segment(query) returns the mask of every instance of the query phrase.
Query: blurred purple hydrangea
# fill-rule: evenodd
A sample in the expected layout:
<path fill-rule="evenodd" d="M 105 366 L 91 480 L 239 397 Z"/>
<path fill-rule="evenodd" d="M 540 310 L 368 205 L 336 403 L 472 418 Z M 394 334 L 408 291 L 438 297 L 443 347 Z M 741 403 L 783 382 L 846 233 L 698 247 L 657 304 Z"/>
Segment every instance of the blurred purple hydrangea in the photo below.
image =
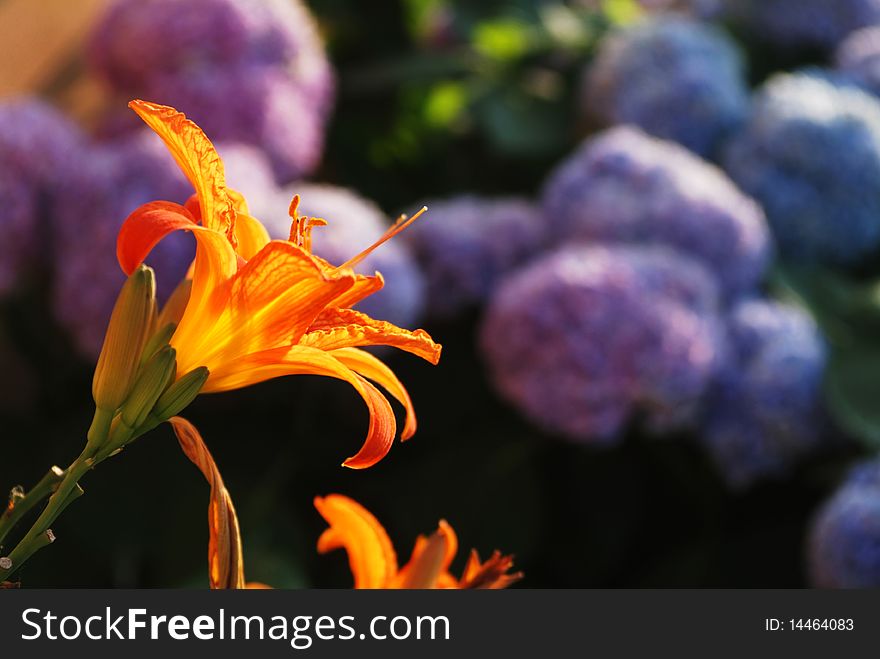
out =
<path fill-rule="evenodd" d="M 696 412 L 723 351 L 717 312 L 719 301 L 714 279 L 700 264 L 663 247 L 606 247 L 570 246 L 540 258 L 504 279 L 493 295 L 481 329 L 481 345 L 490 376 L 497 390 L 535 424 L 576 441 L 610 444 L 618 440 L 627 422 L 641 415 L 651 431 L 662 432 L 691 424 L 696 418 Z"/>
<path fill-rule="evenodd" d="M 273 216 L 287 217 L 288 204 L 279 199 L 278 188 L 275 182 L 271 167 L 264 153 L 251 145 L 239 143 L 214 144 L 223 161 L 227 186 L 242 194 L 245 198 L 250 215 L 262 221 Z"/>
<path fill-rule="evenodd" d="M 855 263 L 880 244 L 880 102 L 851 84 L 835 81 L 833 76 L 819 72 L 802 72 L 794 74 L 780 74 L 770 79 L 757 95 L 749 121 L 743 130 L 730 141 L 724 157 L 725 167 L 740 186 L 762 203 L 781 252 L 795 258 L 845 264 Z"/>
<path fill-rule="evenodd" d="M 617 127 L 587 141 L 551 174 L 544 188 L 542 199 L 544 215 L 556 242 L 576 240 L 669 245 L 688 254 L 717 275 L 726 297 L 733 298 L 755 288 L 762 279 L 771 251 L 770 233 L 761 209 L 753 200 L 740 192 L 724 173 L 676 144 L 655 139 L 632 127 Z"/>
<path fill-rule="evenodd" d="M 389 225 L 385 215 L 374 203 L 345 188 L 329 185 L 309 183 L 295 183 L 278 193 L 275 213 L 261 219 L 274 239 L 288 239 L 291 221 L 287 213 L 288 206 L 295 193 L 302 198 L 298 210 L 300 214 L 324 218 L 328 224 L 313 230 L 313 251 L 335 265 L 342 264 L 369 246 L 383 235 Z M 357 309 L 377 319 L 386 320 L 403 327 L 413 327 L 421 318 L 424 305 L 424 283 L 422 275 L 406 244 L 399 239 L 394 239 L 381 246 L 355 268 L 357 272 L 371 275 L 378 270 L 386 280 L 384 288 L 358 304 Z"/>
<path fill-rule="evenodd" d="M 465 195 L 445 200 L 427 201 L 428 213 L 403 234 L 424 271 L 427 285 L 427 312 L 434 317 L 451 317 L 468 308 L 483 304 L 501 277 L 536 254 L 543 246 L 545 234 L 544 222 L 539 209 L 526 200 L 518 198 L 487 198 Z"/>
<path fill-rule="evenodd" d="M 746 33 L 779 48 L 833 48 L 850 33 L 860 28 L 880 22 L 880 0 L 723 0 L 721 15 Z"/>
<path fill-rule="evenodd" d="M 92 64 L 118 92 L 174 106 L 194 119 L 214 139 L 222 141 L 244 141 L 264 149 L 269 154 L 277 179 L 288 182 L 312 171 L 319 161 L 323 146 L 323 131 L 334 97 L 334 77 L 311 14 L 299 0 L 116 0 L 94 32 L 90 47 Z M 110 121 L 116 131 L 136 124 L 131 117 L 126 123 Z"/>
<path fill-rule="evenodd" d="M 838 71 L 876 95 L 880 95 L 880 26 L 873 26 L 858 30 L 846 38 L 837 49 L 835 58 Z"/>
<path fill-rule="evenodd" d="M 822 384 L 827 354 L 826 346 L 815 323 L 807 313 L 794 306 L 766 300 L 748 300 L 740 303 L 731 310 L 728 320 L 728 354 L 714 385 L 706 407 L 706 419 L 700 439 L 718 466 L 724 478 L 732 487 L 743 488 L 762 478 L 783 476 L 796 461 L 812 452 L 820 445 L 823 434 Z"/>
<path fill-rule="evenodd" d="M 748 94 L 741 57 L 733 41 L 717 28 L 682 17 L 669 15 L 645 20 L 606 37 L 585 76 L 582 104 L 585 113 L 594 114 L 606 122 L 636 124 L 653 135 L 679 142 L 700 155 L 711 155 L 724 138 L 741 123 L 748 110 Z"/>
<path fill-rule="evenodd" d="M 808 557 L 811 582 L 815 587 L 828 588 L 880 588 L 880 459 L 861 464 L 853 469 L 844 483 L 820 509 L 813 523 L 809 538 Z"/>
<path fill-rule="evenodd" d="M 128 215 L 142 204 L 156 200 L 165 200 L 183 203 L 192 193 L 192 189 L 161 142 L 152 133 L 142 132 L 116 142 L 94 146 L 80 158 L 79 166 L 67 180 L 61 181 L 54 210 L 55 231 L 57 236 L 55 255 L 55 287 L 53 293 L 53 307 L 57 321 L 70 333 L 75 345 L 85 358 L 95 358 L 100 350 L 110 313 L 124 278 L 116 259 L 116 239 L 120 227 Z M 185 275 L 194 254 L 194 246 L 189 235 L 178 232 L 167 237 L 153 251 L 145 262 L 155 268 L 160 300 L 164 299 Z"/>
<path fill-rule="evenodd" d="M 0 243 L 0 297 L 16 287 L 22 274 L 33 266 L 39 255 L 38 248 L 41 236 L 48 239 L 49 235 L 45 211 L 48 205 L 51 188 L 57 180 L 65 178 L 76 165 L 78 150 L 83 138 L 76 126 L 53 108 L 42 101 L 31 97 L 19 97 L 0 103 L 0 206 L 4 209 L 0 221 L 4 239 Z"/>

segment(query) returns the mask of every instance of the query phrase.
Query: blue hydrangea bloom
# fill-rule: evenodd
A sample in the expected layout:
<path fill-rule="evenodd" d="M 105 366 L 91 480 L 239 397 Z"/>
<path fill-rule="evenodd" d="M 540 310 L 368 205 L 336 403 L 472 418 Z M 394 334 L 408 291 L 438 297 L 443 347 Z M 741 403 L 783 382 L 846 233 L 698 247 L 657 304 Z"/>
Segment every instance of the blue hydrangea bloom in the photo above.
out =
<path fill-rule="evenodd" d="M 3 238 L 0 242 L 0 296 L 8 293 L 18 285 L 22 275 L 36 263 L 40 254 L 38 247 L 41 236 L 48 239 L 49 235 L 44 211 L 54 182 L 65 177 L 75 165 L 77 153 L 83 137 L 75 125 L 50 106 L 36 98 L 20 97 L 0 102 L 0 206 L 3 210 L 0 219 Z"/>
<path fill-rule="evenodd" d="M 734 43 L 717 28 L 682 17 L 670 15 L 645 20 L 606 37 L 586 74 L 582 105 L 585 112 L 595 114 L 608 123 L 628 123 L 637 125 L 653 135 L 679 142 L 702 156 L 712 154 L 722 139 L 740 124 L 748 111 L 748 94 L 741 57 Z"/>
<path fill-rule="evenodd" d="M 837 49 L 835 58 L 838 71 L 876 95 L 880 95 L 880 26 L 873 26 L 858 30 L 846 38 Z"/>
<path fill-rule="evenodd" d="M 285 188 L 278 194 L 274 213 L 261 219 L 274 239 L 288 239 L 291 221 L 286 211 L 295 193 L 302 198 L 298 210 L 300 214 L 324 218 L 328 224 L 313 230 L 313 252 L 334 264 L 341 264 L 371 245 L 388 229 L 389 223 L 384 214 L 374 203 L 345 188 L 325 184 L 297 183 Z M 385 287 L 358 304 L 356 308 L 377 319 L 386 320 L 403 327 L 414 327 L 419 321 L 424 311 L 424 281 L 420 270 L 406 244 L 398 238 L 382 245 L 354 269 L 359 273 L 371 275 L 378 271 L 385 277 Z"/>
<path fill-rule="evenodd" d="M 128 215 L 142 204 L 156 200 L 165 200 L 182 203 L 192 194 L 192 189 L 163 145 L 152 133 L 143 132 L 117 142 L 95 146 L 81 156 L 78 168 L 60 186 L 54 208 L 53 219 L 57 240 L 55 258 L 55 284 L 53 294 L 53 307 L 56 319 L 69 333 L 76 347 L 85 358 L 94 359 L 100 351 L 107 322 L 124 277 L 116 259 L 116 241 L 119 228 Z M 146 262 L 155 268 L 160 300 L 165 298 L 185 275 L 194 255 L 194 247 L 191 236 L 180 232 L 164 239 L 152 252 Z"/>
<path fill-rule="evenodd" d="M 771 251 L 771 239 L 764 215 L 758 204 L 738 190 L 723 172 L 676 144 L 655 139 L 633 127 L 617 127 L 588 140 L 550 175 L 542 194 L 544 215 L 556 242 L 584 241 L 663 244 L 679 249 L 699 261 L 717 275 L 727 297 L 731 298 L 755 288 L 762 279 Z"/>
<path fill-rule="evenodd" d="M 728 351 L 724 366 L 720 370 L 706 409 L 706 418 L 700 440 L 715 461 L 723 477 L 732 487 L 743 488 L 762 478 L 784 475 L 796 461 L 816 449 L 821 443 L 823 432 L 822 383 L 827 354 L 826 346 L 815 323 L 807 313 L 795 306 L 766 300 L 748 300 L 740 303 L 731 310 L 728 320 Z"/>
<path fill-rule="evenodd" d="M 788 48 L 833 48 L 850 33 L 860 28 L 880 22 L 880 0 L 722 0 L 722 15 L 749 34 L 777 47 Z"/>
<path fill-rule="evenodd" d="M 833 76 L 809 72 L 773 76 L 757 94 L 748 124 L 728 145 L 724 158 L 725 167 L 738 184 L 762 203 L 781 252 L 795 258 L 845 264 L 855 263 L 880 244 L 880 102 L 867 93 L 850 84 L 834 81 Z"/>
<path fill-rule="evenodd" d="M 452 199 L 427 201 L 428 213 L 403 234 L 423 269 L 426 278 L 428 313 L 435 317 L 452 317 L 466 309 L 482 305 L 501 277 L 538 253 L 544 244 L 545 224 L 539 208 L 522 198 L 487 198 L 463 194 Z"/>
<path fill-rule="evenodd" d="M 811 581 L 815 587 L 832 588 L 880 588 L 880 461 L 874 460 L 856 467 L 842 485 L 820 509 L 813 523 L 809 538 L 808 556 Z"/>
<path fill-rule="evenodd" d="M 618 440 L 628 422 L 640 416 L 652 431 L 662 432 L 693 423 L 701 401 L 723 351 L 718 319 L 719 296 L 713 277 L 700 264 L 664 247 L 598 246 L 570 246 L 543 256 L 503 279 L 492 297 L 481 328 L 480 343 L 490 377 L 499 393 L 536 425 L 573 440 L 608 445 Z"/>

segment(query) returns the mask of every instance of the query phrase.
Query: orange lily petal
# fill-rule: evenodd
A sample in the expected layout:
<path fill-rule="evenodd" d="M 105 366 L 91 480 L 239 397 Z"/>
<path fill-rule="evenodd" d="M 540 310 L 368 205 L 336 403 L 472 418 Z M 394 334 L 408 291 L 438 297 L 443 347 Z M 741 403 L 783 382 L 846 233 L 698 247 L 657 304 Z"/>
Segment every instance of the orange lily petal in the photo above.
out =
<path fill-rule="evenodd" d="M 324 498 L 315 497 L 314 506 L 330 526 L 318 539 L 318 552 L 325 553 L 336 548 L 344 548 L 348 555 L 351 568 L 355 581 L 355 588 L 384 588 L 392 581 L 397 571 L 397 557 L 387 533 L 375 517 L 361 505 L 349 498 L 341 495 L 331 494 Z"/>
<path fill-rule="evenodd" d="M 326 352 L 312 348 L 296 346 L 289 349 L 277 349 L 249 355 L 240 359 L 218 365 L 217 370 L 213 370 L 203 391 L 212 392 L 235 389 L 285 375 L 308 374 L 322 375 L 344 380 L 353 386 L 364 399 L 370 414 L 370 424 L 366 439 L 359 452 L 345 461 L 342 466 L 359 469 L 371 466 L 383 458 L 389 451 L 396 433 L 396 421 L 388 400 L 371 384 Z"/>
<path fill-rule="evenodd" d="M 316 318 L 300 341 L 301 344 L 325 350 L 333 350 L 341 348 L 374 345 L 388 345 L 417 355 L 433 364 L 438 364 L 442 348 L 439 344 L 435 343 L 429 334 L 423 330 L 409 331 L 396 326 L 389 322 L 376 320 L 364 314 L 351 309 L 337 308 L 327 308 Z"/>
<path fill-rule="evenodd" d="M 186 455 L 201 471 L 210 485 L 211 493 L 211 501 L 209 507 L 209 544 L 208 553 L 210 586 L 215 589 L 236 588 L 243 588 L 245 584 L 243 569 L 242 549 L 239 526 L 233 503 L 215 463 L 196 428 L 188 421 L 180 417 L 174 417 L 169 420 L 177 436 L 181 448 Z"/>
<path fill-rule="evenodd" d="M 420 536 L 417 540 L 409 562 L 400 571 L 397 585 L 401 588 L 437 588 L 442 577 L 448 574 L 448 569 L 457 551 L 458 546 L 457 537 L 454 531 L 445 520 L 441 520 L 435 533 L 428 538 Z M 443 583 L 450 582 L 447 577 Z"/>
<path fill-rule="evenodd" d="M 231 245 L 223 235 L 195 223 L 190 213 L 182 206 L 168 202 L 151 202 L 135 210 L 124 222 L 117 240 L 117 257 L 124 272 L 133 271 L 163 237 L 174 231 L 183 230 L 192 231 L 197 241 L 197 246 L 192 275 L 193 283 L 191 293 L 177 335 L 184 335 L 183 328 L 188 322 L 192 325 L 200 322 L 204 325 L 219 314 L 225 304 L 222 294 L 225 286 L 236 272 L 238 267 L 238 258 Z"/>
<path fill-rule="evenodd" d="M 413 436 L 417 427 L 417 421 L 415 411 L 410 397 L 406 389 L 390 368 L 380 360 L 368 352 L 355 348 L 340 348 L 329 353 L 346 366 L 357 373 L 379 384 L 404 406 L 406 413 L 406 419 L 401 434 L 401 439 L 405 441 Z"/>
<path fill-rule="evenodd" d="M 271 240 L 268 232 L 261 222 L 249 214 L 247 202 L 242 194 L 232 189 L 227 188 L 227 192 L 235 211 L 234 235 L 236 240 L 236 251 L 243 259 L 247 260 L 251 258 Z M 193 195 L 185 202 L 185 207 L 197 222 L 201 222 L 201 211 L 197 195 Z"/>
<path fill-rule="evenodd" d="M 135 99 L 128 104 L 163 141 L 197 193 L 200 205 L 203 225 L 231 237 L 235 220 L 234 207 L 226 188 L 223 164 L 213 145 L 201 129 L 184 115 L 173 108 Z"/>

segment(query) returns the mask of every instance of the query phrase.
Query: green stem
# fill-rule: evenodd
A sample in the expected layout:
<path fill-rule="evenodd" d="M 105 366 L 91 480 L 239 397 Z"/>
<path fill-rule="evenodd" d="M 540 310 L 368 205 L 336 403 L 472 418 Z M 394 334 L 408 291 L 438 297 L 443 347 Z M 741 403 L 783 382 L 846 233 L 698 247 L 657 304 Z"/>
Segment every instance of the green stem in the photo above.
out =
<path fill-rule="evenodd" d="M 29 531 L 8 556 L 0 558 L 0 581 L 6 580 L 26 562 L 34 553 L 55 539 L 49 527 L 66 507 L 83 493 L 77 482 L 96 464 L 94 457 L 107 438 L 113 416 L 113 411 L 97 409 L 88 434 L 88 442 L 80 455 L 65 471 L 63 478 L 49 499 L 46 506 Z"/>
<path fill-rule="evenodd" d="M 36 505 L 52 493 L 56 486 L 64 478 L 64 471 L 54 465 L 45 476 L 19 500 L 10 505 L 0 516 L 0 546 L 8 534 L 23 516 Z"/>

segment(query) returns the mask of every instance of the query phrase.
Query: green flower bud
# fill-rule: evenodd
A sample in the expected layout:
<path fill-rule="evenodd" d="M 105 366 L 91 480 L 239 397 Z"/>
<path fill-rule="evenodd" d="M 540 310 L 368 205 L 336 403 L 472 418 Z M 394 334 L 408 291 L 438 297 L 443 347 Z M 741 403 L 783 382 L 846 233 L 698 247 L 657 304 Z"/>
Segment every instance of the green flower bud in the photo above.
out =
<path fill-rule="evenodd" d="M 135 270 L 122 287 L 113 310 L 93 378 L 93 397 L 98 409 L 114 412 L 128 396 L 137 370 L 146 337 L 151 330 L 156 310 L 154 273 L 150 268 L 142 265 Z"/>
<path fill-rule="evenodd" d="M 154 407 L 152 416 L 163 422 L 183 411 L 198 395 L 208 378 L 209 372 L 206 367 L 199 367 L 187 373 L 171 385 L 159 398 Z"/>
<path fill-rule="evenodd" d="M 176 323 L 169 323 L 156 330 L 146 343 L 141 355 L 139 367 L 143 368 L 148 361 L 163 347 L 168 345 L 176 329 Z"/>
<path fill-rule="evenodd" d="M 121 421 L 128 429 L 135 429 L 142 425 L 158 400 L 176 374 L 176 351 L 166 344 L 157 351 L 145 365 L 137 379 L 128 397 L 121 407 Z"/>

